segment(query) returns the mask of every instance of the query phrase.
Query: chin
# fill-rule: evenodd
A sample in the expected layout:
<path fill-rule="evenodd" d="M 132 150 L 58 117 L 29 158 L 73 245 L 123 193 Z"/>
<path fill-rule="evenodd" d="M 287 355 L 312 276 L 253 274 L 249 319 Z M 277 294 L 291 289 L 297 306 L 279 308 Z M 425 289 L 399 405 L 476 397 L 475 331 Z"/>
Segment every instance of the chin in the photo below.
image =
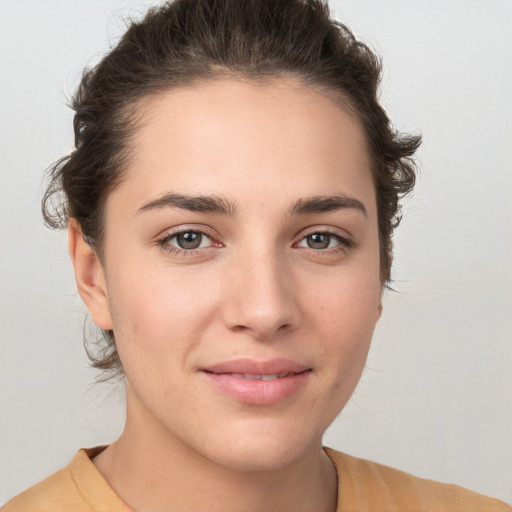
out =
<path fill-rule="evenodd" d="M 233 433 L 218 444 L 212 440 L 205 446 L 207 453 L 203 453 L 208 459 L 217 464 L 235 471 L 244 472 L 251 472 L 278 471 L 290 466 L 312 451 L 321 449 L 322 441 L 321 436 L 301 435 L 283 427 L 276 431 L 262 425 L 258 431 Z"/>
<path fill-rule="evenodd" d="M 238 472 L 269 472 L 282 470 L 292 465 L 301 458 L 302 453 L 295 449 L 288 449 L 288 447 L 275 447 L 252 445 L 233 448 L 228 452 L 226 452 L 212 460 L 219 465 Z"/>

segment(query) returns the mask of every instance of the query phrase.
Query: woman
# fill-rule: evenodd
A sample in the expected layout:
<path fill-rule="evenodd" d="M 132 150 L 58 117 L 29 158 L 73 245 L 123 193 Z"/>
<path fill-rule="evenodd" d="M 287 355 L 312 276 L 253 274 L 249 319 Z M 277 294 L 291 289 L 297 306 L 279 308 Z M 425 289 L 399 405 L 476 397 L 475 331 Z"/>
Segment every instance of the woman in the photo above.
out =
<path fill-rule="evenodd" d="M 378 59 L 344 27 L 331 21 L 323 3 L 294 1 L 180 0 L 152 11 L 141 23 L 133 24 L 116 48 L 85 76 L 74 101 L 76 150 L 54 166 L 44 202 L 45 219 L 53 227 L 68 225 L 70 251 L 79 292 L 95 324 L 105 332 L 105 348 L 94 358 L 96 367 L 126 376 L 127 422 L 121 437 L 109 446 L 80 451 L 68 467 L 8 503 L 3 510 L 310 510 L 511 510 L 505 504 L 455 487 L 434 483 L 321 447 L 323 433 L 347 403 L 360 377 L 381 308 L 382 291 L 391 274 L 391 235 L 399 219 L 398 199 L 415 184 L 412 158 L 420 139 L 395 133 L 375 96 L 380 73 Z M 64 191 L 64 203 L 52 211 L 56 194 Z"/>

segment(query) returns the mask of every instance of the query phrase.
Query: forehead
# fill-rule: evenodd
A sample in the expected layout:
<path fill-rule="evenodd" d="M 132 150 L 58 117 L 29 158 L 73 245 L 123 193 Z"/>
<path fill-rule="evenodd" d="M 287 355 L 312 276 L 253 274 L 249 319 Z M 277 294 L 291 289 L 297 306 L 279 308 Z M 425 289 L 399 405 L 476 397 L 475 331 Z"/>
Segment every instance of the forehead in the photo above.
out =
<path fill-rule="evenodd" d="M 135 195 L 142 199 L 170 191 L 192 194 L 234 195 L 236 200 L 268 194 L 270 189 L 279 191 L 284 200 L 288 193 L 306 196 L 331 194 L 335 192 L 357 195 L 374 193 L 364 133 L 357 119 L 329 97 L 294 80 L 283 79 L 261 82 L 242 81 L 231 79 L 218 79 L 189 87 L 172 89 L 147 98 L 140 105 L 138 124 L 130 144 L 132 156 L 125 180 Z"/>

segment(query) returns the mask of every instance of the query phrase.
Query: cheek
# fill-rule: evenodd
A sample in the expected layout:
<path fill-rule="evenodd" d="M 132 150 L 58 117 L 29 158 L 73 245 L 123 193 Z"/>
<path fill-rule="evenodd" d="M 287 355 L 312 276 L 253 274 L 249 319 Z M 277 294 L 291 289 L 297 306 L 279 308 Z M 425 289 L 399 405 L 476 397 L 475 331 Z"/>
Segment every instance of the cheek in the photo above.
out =
<path fill-rule="evenodd" d="M 374 329 L 380 315 L 381 287 L 378 278 L 370 279 L 371 273 L 360 273 L 353 276 L 341 275 L 337 286 L 335 280 L 325 283 L 327 292 L 323 293 L 318 287 L 308 295 L 310 318 L 312 329 L 320 334 L 320 339 L 324 340 L 323 347 L 325 351 L 324 358 L 331 358 L 331 368 L 342 378 L 358 378 L 363 368 L 370 345 Z"/>
<path fill-rule="evenodd" d="M 307 308 L 319 323 L 318 327 L 334 333 L 338 332 L 343 338 L 355 341 L 359 338 L 366 338 L 368 333 L 372 333 L 375 325 L 380 315 L 380 307 L 382 290 L 378 276 L 376 271 L 374 279 L 370 272 L 351 275 L 328 276 L 324 281 L 320 280 L 314 288 L 310 288 L 307 295 L 307 300 L 309 304 Z"/>
<path fill-rule="evenodd" d="M 322 419 L 319 429 L 320 436 L 340 413 L 349 400 L 360 379 L 367 357 L 374 329 L 379 316 L 380 286 L 375 286 L 373 280 L 367 281 L 363 279 L 343 279 L 337 288 L 331 280 L 329 287 L 330 293 L 311 293 L 308 299 L 310 315 L 307 319 L 312 336 L 317 336 L 317 352 L 320 369 L 318 387 L 310 408 L 311 415 Z"/>
<path fill-rule="evenodd" d="M 160 367 L 179 364 L 199 341 L 199 334 L 214 315 L 218 299 L 213 291 L 219 287 L 212 286 L 211 279 L 199 272 L 192 273 L 155 265 L 150 269 L 130 274 L 127 267 L 138 268 L 128 264 L 119 267 L 109 275 L 109 299 L 113 320 L 116 341 L 123 364 L 130 365 L 129 360 L 133 359 L 139 367 L 144 363 L 152 364 L 157 372 Z"/>

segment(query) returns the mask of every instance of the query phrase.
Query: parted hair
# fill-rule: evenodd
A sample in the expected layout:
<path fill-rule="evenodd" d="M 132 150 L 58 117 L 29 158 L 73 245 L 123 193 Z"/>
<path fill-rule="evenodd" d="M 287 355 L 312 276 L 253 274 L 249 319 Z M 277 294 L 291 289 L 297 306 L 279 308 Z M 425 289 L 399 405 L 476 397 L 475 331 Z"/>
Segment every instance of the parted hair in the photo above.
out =
<path fill-rule="evenodd" d="M 349 28 L 332 18 L 327 3 L 321 0 L 175 0 L 151 8 L 142 20 L 132 22 L 120 41 L 94 68 L 85 70 L 79 87 L 73 98 L 75 149 L 48 169 L 48 184 L 42 202 L 43 218 L 51 228 L 64 228 L 71 219 L 77 222 L 85 239 L 101 258 L 104 244 L 103 213 L 108 195 L 122 179 L 130 159 L 130 140 L 137 127 L 138 107 L 145 98 L 163 91 L 224 77 L 242 80 L 263 81 L 283 77 L 295 79 L 326 94 L 356 117 L 364 129 L 376 191 L 380 252 L 380 270 L 383 283 L 389 283 L 392 259 L 392 233 L 401 220 L 399 199 L 411 191 L 415 183 L 416 167 L 412 157 L 421 143 L 420 136 L 397 133 L 378 99 L 381 70 L 380 58 L 353 35 Z M 92 365 L 105 371 L 105 378 L 123 373 L 113 331 L 103 331 L 103 336 L 93 344 L 85 344 Z"/>

